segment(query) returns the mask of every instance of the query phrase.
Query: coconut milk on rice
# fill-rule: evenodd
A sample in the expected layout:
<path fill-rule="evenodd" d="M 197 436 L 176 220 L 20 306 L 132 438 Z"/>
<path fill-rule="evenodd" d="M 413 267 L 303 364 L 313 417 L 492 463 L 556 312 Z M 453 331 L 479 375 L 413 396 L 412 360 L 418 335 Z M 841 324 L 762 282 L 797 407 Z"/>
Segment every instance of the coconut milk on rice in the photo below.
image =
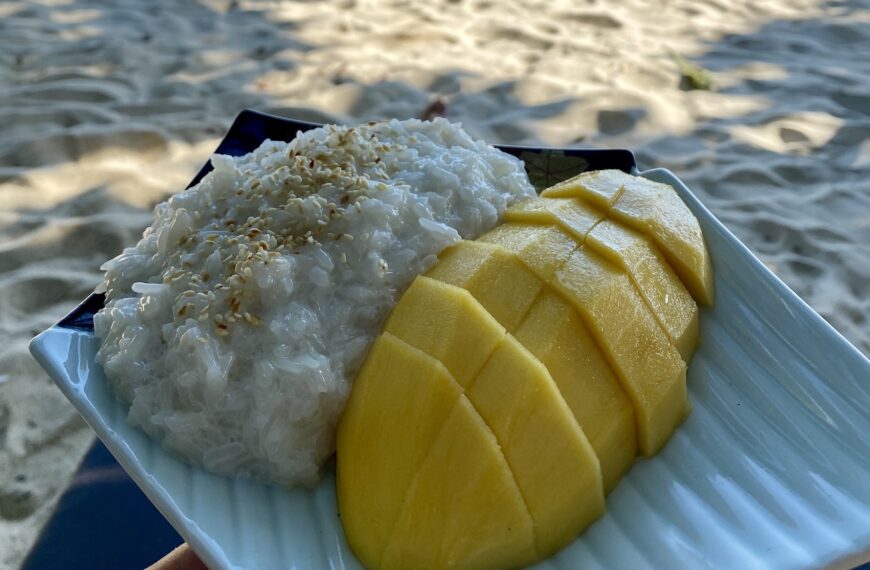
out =
<path fill-rule="evenodd" d="M 460 127 L 441 119 L 433 121 L 393 121 L 352 128 L 330 126 L 303 133 L 290 143 L 267 141 L 244 158 L 213 156 L 214 170 L 198 185 L 155 207 L 155 221 L 138 244 L 104 265 L 107 304 L 93 319 L 102 345 L 97 357 L 117 394 L 130 405 L 129 420 L 183 458 L 217 473 L 244 476 L 285 485 L 316 483 L 321 465 L 334 451 L 334 428 L 349 393 L 351 381 L 387 314 L 414 277 L 431 267 L 440 251 L 462 238 L 473 239 L 495 226 L 508 205 L 535 194 L 518 160 L 468 136 Z"/>

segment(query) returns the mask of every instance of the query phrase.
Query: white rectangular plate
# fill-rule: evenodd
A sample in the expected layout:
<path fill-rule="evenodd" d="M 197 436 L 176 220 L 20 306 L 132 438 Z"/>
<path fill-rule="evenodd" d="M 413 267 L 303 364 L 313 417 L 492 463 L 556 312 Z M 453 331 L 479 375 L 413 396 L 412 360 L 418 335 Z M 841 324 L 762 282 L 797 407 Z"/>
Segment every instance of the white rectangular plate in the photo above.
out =
<path fill-rule="evenodd" d="M 716 304 L 701 312 L 701 344 L 689 367 L 688 380 L 693 413 L 658 456 L 637 462 L 607 501 L 607 514 L 570 545 L 538 568 L 759 568 L 784 569 L 855 565 L 870 558 L 870 362 L 763 266 L 669 171 L 659 169 L 641 173 L 648 178 L 673 185 L 700 221 L 711 254 L 716 280 Z M 326 477 L 315 490 L 290 490 L 217 476 L 180 462 L 126 422 L 124 409 L 113 396 L 94 357 L 99 344 L 91 333 L 53 327 L 32 340 L 33 354 L 144 492 L 212 569 L 249 568 L 361 568 L 347 546 L 337 512 L 333 476 Z"/>

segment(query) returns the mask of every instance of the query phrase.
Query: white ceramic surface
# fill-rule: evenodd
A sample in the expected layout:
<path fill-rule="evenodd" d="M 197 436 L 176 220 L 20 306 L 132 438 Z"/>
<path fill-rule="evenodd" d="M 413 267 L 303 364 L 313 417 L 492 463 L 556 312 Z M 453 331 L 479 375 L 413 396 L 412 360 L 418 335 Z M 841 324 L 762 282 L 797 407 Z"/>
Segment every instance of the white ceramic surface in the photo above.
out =
<path fill-rule="evenodd" d="M 712 257 L 716 278 L 716 305 L 701 314 L 702 343 L 688 370 L 693 413 L 658 457 L 638 461 L 608 500 L 606 516 L 540 568 L 762 568 L 781 569 L 855 565 L 870 558 L 870 362 L 776 278 L 671 174 L 664 170 L 650 170 L 642 175 L 674 186 L 700 220 Z M 333 477 L 327 477 L 314 491 L 288 490 L 213 475 L 176 460 L 125 421 L 123 409 L 107 387 L 102 371 L 93 361 L 98 344 L 92 334 L 54 327 L 35 337 L 30 350 L 145 493 L 212 569 L 360 568 L 346 543 L 337 514 Z"/>

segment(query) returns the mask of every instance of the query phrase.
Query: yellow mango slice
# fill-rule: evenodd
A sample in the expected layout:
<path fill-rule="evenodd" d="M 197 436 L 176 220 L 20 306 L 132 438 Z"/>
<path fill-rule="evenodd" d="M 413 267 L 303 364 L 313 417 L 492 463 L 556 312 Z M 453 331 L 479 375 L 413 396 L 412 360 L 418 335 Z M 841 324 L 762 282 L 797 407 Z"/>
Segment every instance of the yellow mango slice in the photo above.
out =
<path fill-rule="evenodd" d="M 528 224 L 506 223 L 480 237 L 478 241 L 500 245 L 516 255 L 543 280 L 547 281 L 578 246 L 577 241 L 569 234 L 555 226 Z"/>
<path fill-rule="evenodd" d="M 654 239 L 685 285 L 698 302 L 712 306 L 714 291 L 712 267 L 698 220 L 694 216 L 672 187 L 637 177 L 632 177 L 631 181 L 625 183 L 623 192 L 611 208 L 611 216 L 626 223 L 645 233 Z"/>
<path fill-rule="evenodd" d="M 532 518 L 539 555 L 549 556 L 568 542 L 604 512 L 604 499 L 600 466 L 596 455 L 546 368 L 512 336 L 507 335 L 496 348 L 480 373 L 467 390 L 467 396 L 494 434 L 516 479 Z"/>
<path fill-rule="evenodd" d="M 522 319 L 544 285 L 516 256 L 498 245 L 474 241 L 462 241 L 443 252 L 439 257 L 438 263 L 427 273 L 428 277 L 468 290 L 477 301 L 504 327 L 509 330 L 514 329 Z"/>
<path fill-rule="evenodd" d="M 411 486 L 380 567 L 386 570 L 429 569 L 503 569 L 528 565 L 537 559 L 532 522 L 520 492 L 492 433 L 463 395 L 444 424 L 440 434 Z M 399 431 L 412 428 L 414 424 L 396 424 L 393 429 Z M 551 492 L 558 497 L 560 490 L 553 488 Z"/>
<path fill-rule="evenodd" d="M 507 210 L 504 217 L 504 221 L 522 223 L 533 223 L 559 226 L 573 236 L 578 243 L 582 244 L 588 232 L 593 228 L 595 224 L 604 219 L 606 210 L 602 211 L 597 211 L 576 198 L 547 198 L 535 197 L 515 205 Z"/>
<path fill-rule="evenodd" d="M 342 520 L 350 546 L 363 564 L 371 568 L 377 568 L 399 514 L 404 497 L 446 420 L 461 397 L 461 389 L 440 362 L 385 332 L 374 342 L 364 364 L 355 379 L 353 389 L 337 429 L 337 491 Z"/>
<path fill-rule="evenodd" d="M 549 371 L 564 399 L 589 441 L 599 460 L 605 493 L 611 491 L 631 464 L 637 452 L 637 444 L 634 407 L 576 310 L 562 297 L 548 287 L 540 294 L 516 332 L 516 337 Z"/>
<path fill-rule="evenodd" d="M 638 445 L 643 454 L 652 455 L 659 451 L 688 412 L 685 377 L 686 365 L 658 324 L 626 275 L 604 259 L 584 246 L 572 255 L 554 277 L 552 285 L 569 299 L 581 315 L 618 376 L 634 405 L 638 430 Z"/>
<path fill-rule="evenodd" d="M 700 303 L 712 305 L 714 293 L 712 266 L 698 221 L 672 187 L 616 170 L 605 170 L 585 173 L 557 185 L 543 192 L 542 196 L 555 197 L 580 197 L 588 200 L 596 206 L 607 210 L 608 216 L 633 227 L 653 239 L 694 298 Z"/>
<path fill-rule="evenodd" d="M 659 323 L 686 363 L 690 360 L 698 341 L 698 307 L 682 283 L 655 247 L 644 236 L 607 219 L 596 226 L 587 236 L 586 246 L 603 256 L 626 272 Z"/>
<path fill-rule="evenodd" d="M 627 177 L 631 176 L 619 170 L 602 170 L 586 172 L 548 188 L 542 192 L 541 196 L 549 198 L 582 198 L 606 213 L 615 201 Z"/>
<path fill-rule="evenodd" d="M 457 382 L 463 387 L 469 384 L 505 333 L 504 328 L 464 289 L 423 276 L 418 276 L 399 301 L 384 326 L 385 330 L 443 363 Z"/>

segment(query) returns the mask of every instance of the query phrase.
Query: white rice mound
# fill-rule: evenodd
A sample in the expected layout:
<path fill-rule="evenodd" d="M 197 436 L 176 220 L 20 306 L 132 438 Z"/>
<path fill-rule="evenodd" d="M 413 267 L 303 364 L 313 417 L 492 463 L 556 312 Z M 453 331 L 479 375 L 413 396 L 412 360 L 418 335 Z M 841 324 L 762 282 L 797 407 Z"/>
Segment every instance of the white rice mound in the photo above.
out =
<path fill-rule="evenodd" d="M 107 304 L 93 319 L 101 345 L 97 358 L 116 393 L 130 405 L 128 420 L 185 460 L 217 473 L 288 485 L 316 483 L 322 463 L 334 452 L 334 431 L 356 372 L 390 310 L 414 277 L 428 269 L 442 250 L 462 238 L 473 239 L 496 225 L 507 206 L 535 194 L 520 161 L 468 136 L 459 126 L 439 119 L 381 122 L 353 128 L 329 126 L 302 133 L 289 143 L 267 141 L 245 157 L 213 156 L 214 169 L 196 186 L 155 207 L 155 220 L 138 244 L 104 265 Z"/>

